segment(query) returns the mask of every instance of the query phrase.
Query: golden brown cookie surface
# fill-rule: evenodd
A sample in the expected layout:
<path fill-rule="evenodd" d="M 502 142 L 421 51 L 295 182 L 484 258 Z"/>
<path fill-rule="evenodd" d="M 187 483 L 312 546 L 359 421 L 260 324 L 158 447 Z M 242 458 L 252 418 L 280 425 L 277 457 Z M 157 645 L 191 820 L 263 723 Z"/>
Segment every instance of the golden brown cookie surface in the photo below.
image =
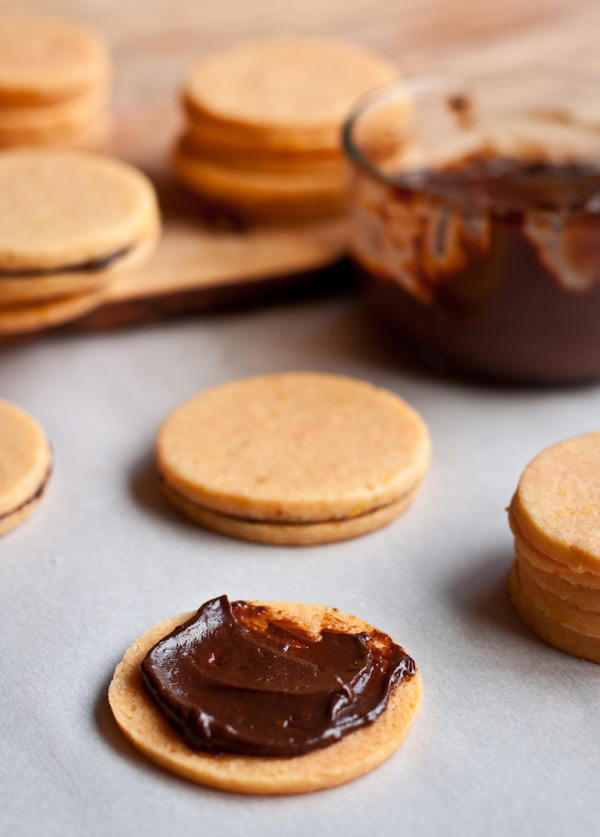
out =
<path fill-rule="evenodd" d="M 339 42 L 315 39 L 267 41 L 245 45 L 221 52 L 202 61 L 190 74 L 184 87 L 184 98 L 192 115 L 204 116 L 262 139 L 268 147 L 309 148 L 339 148 L 341 126 L 351 108 L 363 94 L 398 77 L 398 70 L 390 61 L 363 48 Z"/>
<path fill-rule="evenodd" d="M 600 432 L 593 432 L 563 441 L 543 451 L 526 468 L 521 477 L 511 508 L 514 519 L 523 536 L 543 553 L 575 570 L 600 574 Z"/>
<path fill-rule="evenodd" d="M 414 409 L 393 393 L 356 379 L 316 373 L 283 373 L 234 381 L 201 393 L 177 408 L 162 425 L 157 438 L 156 453 L 159 472 L 167 486 L 195 506 L 242 520 L 273 524 L 316 524 L 351 520 L 405 500 L 420 484 L 429 463 L 430 443 L 426 425 Z"/>
<path fill-rule="evenodd" d="M 147 237 L 155 234 L 158 224 L 158 212 L 154 190 L 147 178 L 133 167 L 114 159 L 81 152 L 48 150 L 18 149 L 0 153 L 0 216 L 4 219 L 0 229 L 0 270 L 5 274 L 63 269 L 110 256 L 122 250 L 134 247 Z"/>
<path fill-rule="evenodd" d="M 117 722 L 124 733 L 138 749 L 158 764 L 195 782 L 224 790 L 253 794 L 275 794 L 298 793 L 331 787 L 351 780 L 378 766 L 398 748 L 410 730 L 420 708 L 422 688 L 419 672 L 399 683 L 392 694 L 384 711 L 375 722 L 351 733 L 328 747 L 304 755 L 285 758 L 220 754 L 216 756 L 190 749 L 157 708 L 142 682 L 139 664 L 148 650 L 159 640 L 187 618 L 187 614 L 160 623 L 137 640 L 117 667 L 109 692 L 109 701 Z M 275 615 L 291 618 L 310 632 L 317 633 L 323 624 L 345 631 L 358 632 L 372 628 L 360 619 L 330 608 L 285 602 L 263 602 Z"/>
<path fill-rule="evenodd" d="M 8 402 L 0 400 L 0 535 L 19 525 L 32 513 L 40 499 L 51 471 L 51 451 L 44 432 L 38 423 L 30 415 L 20 408 Z"/>
<path fill-rule="evenodd" d="M 1 14 L 0 19 L 0 103 L 23 105 L 64 100 L 76 95 L 92 86 L 106 83 L 109 73 L 109 61 L 105 44 L 96 33 L 84 26 L 69 21 L 32 14 Z"/>

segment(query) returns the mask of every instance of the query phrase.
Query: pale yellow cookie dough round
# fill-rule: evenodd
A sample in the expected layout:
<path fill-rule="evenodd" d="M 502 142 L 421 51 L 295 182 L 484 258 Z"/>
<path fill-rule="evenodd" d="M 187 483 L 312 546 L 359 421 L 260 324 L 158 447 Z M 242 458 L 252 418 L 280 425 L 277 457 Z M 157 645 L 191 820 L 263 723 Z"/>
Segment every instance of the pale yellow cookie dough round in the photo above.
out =
<path fill-rule="evenodd" d="M 11 105 L 26 105 L 60 101 L 71 98 L 92 87 L 106 84 L 110 74 L 110 63 L 106 46 L 103 40 L 95 31 L 75 22 L 36 14 L 2 13 L 0 17 L 0 103 Z"/>
<path fill-rule="evenodd" d="M 343 784 L 375 768 L 390 756 L 403 742 L 419 712 L 422 698 L 422 683 L 418 669 L 412 677 L 400 681 L 394 690 L 384 711 L 375 722 L 351 733 L 328 747 L 299 756 L 283 758 L 221 754 L 217 756 L 190 749 L 179 734 L 164 717 L 143 685 L 139 665 L 146 653 L 163 637 L 188 618 L 190 613 L 161 622 L 142 636 L 133 644 L 117 667 L 109 689 L 109 702 L 118 725 L 126 736 L 141 752 L 160 765 L 194 782 L 228 791 L 250 794 L 286 794 L 307 792 Z M 276 615 L 290 618 L 315 635 L 323 625 L 351 632 L 372 631 L 371 626 L 357 618 L 331 608 L 286 602 L 257 602 L 267 607 Z"/>
<path fill-rule="evenodd" d="M 42 149 L 16 149 L 0 153 L 0 257 L 0 271 L 9 277 L 14 273 L 56 270 L 56 272 L 134 248 L 147 238 L 155 236 L 159 221 L 155 192 L 148 178 L 132 166 L 114 159 L 84 152 Z"/>
<path fill-rule="evenodd" d="M 244 521 L 266 524 L 296 524 L 300 533 L 303 525 L 330 524 L 351 521 L 394 505 L 398 512 L 411 500 L 425 473 L 431 456 L 428 430 L 418 413 L 397 395 L 358 379 L 318 373 L 295 372 L 261 376 L 230 382 L 205 391 L 181 405 L 165 421 L 158 434 L 156 448 L 158 471 L 168 490 L 194 506 Z"/>
<path fill-rule="evenodd" d="M 247 144 L 265 147 L 310 150 L 339 149 L 341 127 L 350 110 L 363 95 L 379 86 L 398 78 L 398 69 L 390 60 L 359 46 L 330 40 L 309 38 L 265 41 L 243 45 L 219 52 L 201 61 L 190 73 L 183 87 L 184 100 L 192 118 L 209 119 L 245 135 Z"/>
<path fill-rule="evenodd" d="M 21 408 L 8 402 L 0 400 L 0 534 L 4 534 L 17 526 L 29 517 L 39 503 L 50 475 L 52 458 L 50 447 L 45 434 L 39 423 Z"/>
<path fill-rule="evenodd" d="M 576 572 L 587 572 L 600 576 L 600 432 L 592 432 L 565 440 L 544 450 L 527 465 L 521 477 L 511 505 L 511 513 L 515 526 L 524 538 L 541 552 Z"/>

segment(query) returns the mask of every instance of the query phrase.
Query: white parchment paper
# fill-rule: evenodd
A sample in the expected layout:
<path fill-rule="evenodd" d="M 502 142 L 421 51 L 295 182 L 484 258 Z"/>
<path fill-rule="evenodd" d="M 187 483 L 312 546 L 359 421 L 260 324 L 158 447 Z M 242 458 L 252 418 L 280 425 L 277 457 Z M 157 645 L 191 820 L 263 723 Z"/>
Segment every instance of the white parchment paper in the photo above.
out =
<path fill-rule="evenodd" d="M 0 355 L 0 396 L 22 405 L 41 421 L 53 442 L 56 467 L 45 500 L 29 522 L 0 540 L 0 599 L 2 756 L 0 760 L 0 834 L 5 835 L 239 835 L 461 835 L 588 835 L 600 833 L 600 805 L 597 787 L 600 762 L 600 668 L 549 649 L 518 623 L 504 592 L 513 550 L 505 510 L 524 464 L 542 448 L 562 438 L 600 427 L 600 386 L 554 389 L 494 388 L 429 373 L 390 353 L 365 325 L 354 299 L 312 301 L 264 310 L 206 316 L 117 332 L 62 335 L 4 348 Z M 378 770 L 346 786 L 305 796 L 252 798 L 204 789 L 169 774 L 137 754 L 118 732 L 107 705 L 106 692 L 114 667 L 134 639 L 159 620 L 196 607 L 222 592 L 233 598 L 291 599 L 331 605 L 356 614 L 386 631 L 406 647 L 421 668 L 426 693 L 422 713 L 404 746 Z M 207 533 L 171 510 L 158 493 L 152 469 L 152 444 L 158 425 L 175 405 L 204 387 L 235 377 L 286 369 L 321 370 L 363 377 L 398 392 L 420 410 L 431 428 L 434 450 L 432 466 L 416 504 L 390 527 L 355 541 L 307 549 L 263 547 Z"/>

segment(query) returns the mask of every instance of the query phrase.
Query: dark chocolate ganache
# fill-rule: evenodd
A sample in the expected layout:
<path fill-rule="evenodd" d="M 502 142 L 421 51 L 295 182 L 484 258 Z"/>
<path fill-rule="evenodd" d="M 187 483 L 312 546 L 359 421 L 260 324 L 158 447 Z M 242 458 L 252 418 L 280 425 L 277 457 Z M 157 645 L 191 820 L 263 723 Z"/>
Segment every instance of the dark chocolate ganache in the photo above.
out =
<path fill-rule="evenodd" d="M 381 320 L 393 326 L 401 340 L 430 361 L 505 380 L 528 382 L 565 382 L 600 377 L 600 166 L 591 163 L 519 159 L 480 153 L 441 167 L 403 173 L 380 189 L 380 200 L 368 203 L 368 174 L 357 180 L 359 212 L 351 249 L 366 281 L 367 302 Z"/>
<path fill-rule="evenodd" d="M 527 161 L 516 158 L 481 154 L 472 156 L 440 168 L 416 170 L 401 177 L 401 183 L 418 190 L 423 190 L 461 204 L 468 203 L 491 209 L 498 215 L 529 210 L 547 210 L 561 213 L 577 211 L 600 213 L 600 169 L 593 165 L 581 162 L 554 162 L 538 160 Z"/>
<path fill-rule="evenodd" d="M 204 603 L 197 613 L 159 642 L 147 653 L 140 666 L 143 681 L 164 714 L 183 736 L 191 749 L 261 756 L 293 756 L 328 746 L 361 726 L 374 722 L 385 708 L 388 697 L 400 681 L 414 675 L 415 665 L 411 658 L 386 635 L 376 630 L 354 634 L 323 626 L 317 638 L 309 634 L 300 624 L 273 614 L 266 608 L 241 601 L 231 602 L 224 596 Z"/>
<path fill-rule="evenodd" d="M 80 263 L 50 268 L 12 270 L 0 269 L 0 280 L 3 278 L 17 278 L 21 279 L 35 278 L 73 273 L 86 272 L 97 272 L 106 269 L 111 266 L 118 260 L 126 256 L 134 247 L 128 246 L 106 255 L 84 261 Z"/>

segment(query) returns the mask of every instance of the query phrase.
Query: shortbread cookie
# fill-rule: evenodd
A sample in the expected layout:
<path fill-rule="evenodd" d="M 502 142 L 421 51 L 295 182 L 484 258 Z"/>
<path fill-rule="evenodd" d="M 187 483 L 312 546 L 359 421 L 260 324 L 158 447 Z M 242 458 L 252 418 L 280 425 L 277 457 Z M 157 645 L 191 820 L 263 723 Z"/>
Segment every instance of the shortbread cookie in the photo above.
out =
<path fill-rule="evenodd" d="M 393 393 L 351 378 L 314 373 L 282 373 L 231 382 L 200 393 L 176 409 L 159 430 L 156 449 L 158 470 L 169 496 L 190 513 L 193 506 L 201 511 L 192 515 L 215 528 L 248 537 L 256 530 L 264 543 L 272 531 L 275 541 L 298 544 L 318 542 L 317 532 L 322 531 L 324 541 L 360 533 L 386 523 L 410 503 L 427 469 L 430 453 L 429 437 L 425 424 L 415 410 Z"/>
<path fill-rule="evenodd" d="M 515 546 L 515 551 L 520 572 L 522 576 L 526 575 L 534 583 L 545 592 L 563 601 L 582 609 L 596 612 L 600 612 L 600 597 L 597 587 L 588 587 L 583 583 L 573 583 L 566 581 L 558 575 L 552 574 L 539 569 L 524 558 L 523 554 Z"/>
<path fill-rule="evenodd" d="M 76 320 L 100 306 L 106 298 L 106 290 L 99 290 L 75 296 L 69 296 L 58 299 L 5 307 L 0 307 L 0 336 L 7 337 L 30 333 L 57 326 Z"/>
<path fill-rule="evenodd" d="M 527 466 L 520 479 L 516 493 L 511 504 L 511 514 L 522 536 L 544 554 L 577 572 L 589 572 L 600 576 L 600 432 L 594 432 L 568 439 L 544 450 Z"/>
<path fill-rule="evenodd" d="M 74 267 L 61 272 L 55 272 L 50 270 L 24 276 L 3 276 L 0 272 L 0 317 L 10 309 L 27 305 L 36 308 L 45 301 L 62 302 L 76 290 L 79 299 L 98 291 L 105 293 L 106 285 L 113 279 L 145 262 L 154 251 L 158 237 L 158 229 L 154 235 L 147 237 L 117 258 L 100 259 L 89 263 L 85 269 Z"/>
<path fill-rule="evenodd" d="M 540 610 L 532 604 L 523 592 L 519 576 L 518 567 L 515 563 L 510 573 L 508 583 L 509 596 L 516 611 L 523 623 L 548 644 L 568 654 L 600 664 L 600 639 L 580 634 L 549 618 Z"/>
<path fill-rule="evenodd" d="M 0 104 L 12 106 L 27 106 L 67 100 L 93 87 L 106 86 L 110 73 L 110 64 L 106 47 L 100 36 L 90 29 L 74 22 L 31 14 L 11 14 L 5 13 L 0 15 Z"/>
<path fill-rule="evenodd" d="M 278 215 L 313 218 L 323 216 L 341 214 L 345 204 L 343 194 L 343 174 L 338 166 L 326 167 L 318 171 L 269 171 L 263 166 L 258 169 L 244 168 L 203 159 L 190 152 L 188 145 L 180 143 L 175 152 L 173 163 L 175 171 L 179 177 L 189 188 L 212 201 L 217 202 L 235 211 L 257 218 Z"/>
<path fill-rule="evenodd" d="M 0 400 L 0 536 L 17 526 L 29 517 L 41 501 L 51 470 L 51 451 L 44 432 L 38 423 L 22 409 L 8 402 Z"/>
<path fill-rule="evenodd" d="M 292 148 L 267 148 L 255 145 L 245 137 L 213 120 L 196 116 L 188 120 L 184 137 L 186 143 L 197 157 L 214 160 L 218 162 L 257 169 L 266 168 L 270 170 L 281 167 L 285 170 L 292 168 L 296 170 L 307 167 L 340 168 L 345 165 L 338 148 L 304 151 Z"/>
<path fill-rule="evenodd" d="M 350 518 L 333 521 L 290 523 L 273 523 L 247 520 L 213 511 L 195 504 L 163 483 L 162 490 L 172 503 L 206 528 L 236 538 L 256 542 L 279 545 L 300 545 L 307 546 L 344 540 L 365 534 L 385 526 L 406 509 L 415 499 L 416 491 L 410 492 L 399 500 L 372 511 Z"/>
<path fill-rule="evenodd" d="M 316 39 L 266 41 L 232 48 L 207 57 L 193 69 L 184 86 L 184 100 L 192 118 L 210 119 L 244 136 L 247 143 L 260 147 L 310 150 L 339 149 L 341 127 L 350 110 L 361 96 L 379 86 L 396 79 L 399 72 L 394 64 L 383 57 L 355 45 Z"/>
<path fill-rule="evenodd" d="M 137 640 L 117 667 L 109 691 L 109 701 L 116 720 L 123 732 L 138 749 L 158 764 L 195 782 L 233 792 L 253 794 L 278 794 L 299 793 L 331 787 L 351 780 L 378 766 L 398 748 L 408 733 L 419 711 L 422 692 L 421 678 L 412 660 L 393 687 L 390 696 L 380 709 L 375 720 L 334 739 L 334 743 L 302 754 L 283 757 L 271 755 L 244 755 L 228 752 L 204 752 L 189 746 L 181 732 L 166 718 L 143 679 L 139 665 L 156 643 L 194 615 L 186 614 L 160 623 Z M 360 619 L 330 608 L 285 602 L 261 602 L 248 605 L 265 611 L 265 619 L 284 622 L 313 637 L 318 637 L 322 631 L 336 631 L 351 635 L 363 633 L 377 643 L 391 640 Z M 298 670 L 295 666 L 290 672 L 290 677 L 299 678 Z M 279 727 L 277 736 L 285 739 Z"/>
<path fill-rule="evenodd" d="M 106 284 L 118 269 L 127 267 L 148 255 L 156 239 L 159 225 L 157 202 L 152 185 L 143 174 L 127 164 L 106 157 L 70 151 L 19 149 L 0 153 L 0 251 L 0 301 L 11 302 L 69 294 L 76 295 Z"/>

